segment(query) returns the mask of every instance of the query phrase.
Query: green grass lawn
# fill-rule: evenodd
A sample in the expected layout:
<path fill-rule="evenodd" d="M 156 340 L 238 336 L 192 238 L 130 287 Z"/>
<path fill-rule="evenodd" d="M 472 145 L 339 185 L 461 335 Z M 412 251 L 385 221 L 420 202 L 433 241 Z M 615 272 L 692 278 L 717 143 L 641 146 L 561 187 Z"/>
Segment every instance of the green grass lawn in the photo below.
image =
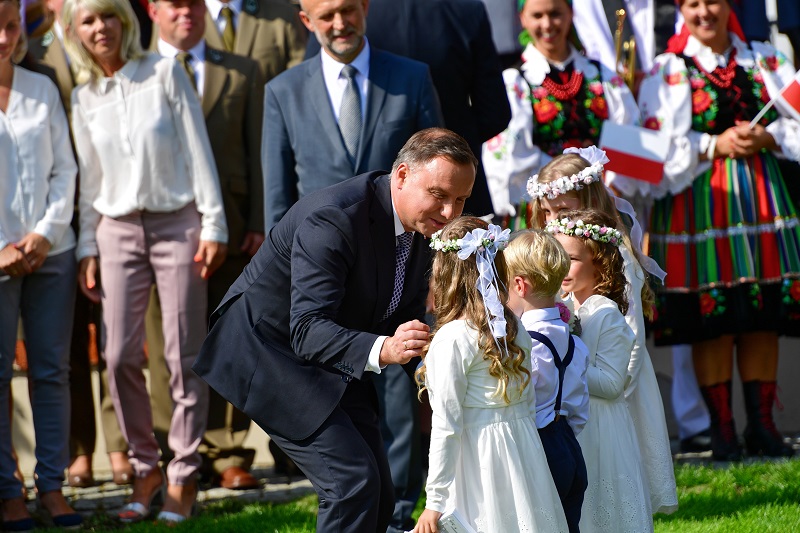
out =
<path fill-rule="evenodd" d="M 655 532 L 705 533 L 718 532 L 731 533 L 800 532 L 800 459 L 790 461 L 766 462 L 734 465 L 726 468 L 713 466 L 679 465 L 676 469 L 676 477 L 679 489 L 680 509 L 670 516 L 660 515 L 656 517 Z M 129 529 L 135 532 L 163 531 L 217 533 L 229 532 L 302 533 L 315 533 L 316 496 L 308 496 L 286 504 L 247 503 L 231 500 L 206 506 L 196 518 L 173 528 L 147 522 Z M 98 516 L 89 521 L 86 530 L 107 531 L 119 528 L 110 518 Z"/>

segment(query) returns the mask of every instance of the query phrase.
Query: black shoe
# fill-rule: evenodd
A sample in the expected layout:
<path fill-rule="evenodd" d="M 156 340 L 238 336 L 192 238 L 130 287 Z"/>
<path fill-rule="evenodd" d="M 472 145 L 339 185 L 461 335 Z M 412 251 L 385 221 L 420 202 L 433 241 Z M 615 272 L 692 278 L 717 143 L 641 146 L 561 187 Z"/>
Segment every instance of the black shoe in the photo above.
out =
<path fill-rule="evenodd" d="M 711 450 L 711 439 L 710 430 L 708 429 L 687 438 L 681 439 L 680 444 L 680 451 L 683 453 L 698 453 Z"/>

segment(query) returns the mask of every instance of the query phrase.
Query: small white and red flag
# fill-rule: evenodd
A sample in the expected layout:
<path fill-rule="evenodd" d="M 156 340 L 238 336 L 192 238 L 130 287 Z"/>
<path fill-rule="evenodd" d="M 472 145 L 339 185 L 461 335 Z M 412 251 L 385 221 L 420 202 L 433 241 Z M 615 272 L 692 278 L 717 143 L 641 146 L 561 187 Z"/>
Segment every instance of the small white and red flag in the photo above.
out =
<path fill-rule="evenodd" d="M 603 125 L 600 140 L 600 147 L 605 151 L 610 161 L 603 167 L 620 175 L 654 184 L 658 184 L 662 180 L 664 163 L 669 149 L 669 139 L 657 131 L 629 125 L 618 125 L 606 120 Z"/>

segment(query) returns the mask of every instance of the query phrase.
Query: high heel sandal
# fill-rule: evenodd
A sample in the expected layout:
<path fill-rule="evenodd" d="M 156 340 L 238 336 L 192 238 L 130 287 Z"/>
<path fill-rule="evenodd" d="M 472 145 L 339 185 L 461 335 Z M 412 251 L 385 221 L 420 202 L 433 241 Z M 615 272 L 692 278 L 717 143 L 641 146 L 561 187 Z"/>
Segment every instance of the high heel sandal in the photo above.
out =
<path fill-rule="evenodd" d="M 117 515 L 121 523 L 126 524 L 133 524 L 142 521 L 148 517 L 154 501 L 158 495 L 163 495 L 165 492 L 166 481 L 164 473 L 159 469 L 161 480 L 161 485 L 156 488 L 151 494 L 147 505 L 137 502 L 128 502 Z"/>
<path fill-rule="evenodd" d="M 199 491 L 197 480 L 192 483 L 193 487 L 193 501 L 188 515 L 185 515 L 170 511 L 160 511 L 157 517 L 157 521 L 169 524 L 176 524 L 182 522 L 195 515 L 197 504 L 197 498 Z M 188 484 L 183 486 L 187 489 L 190 485 Z"/>
<path fill-rule="evenodd" d="M 72 467 L 80 456 L 74 458 L 68 470 L 67 481 L 69 486 L 75 488 L 86 488 L 94 486 L 95 482 L 91 469 L 91 457 L 86 455 L 89 467 L 81 472 L 74 473 Z"/>
<path fill-rule="evenodd" d="M 13 520 L 3 520 L 0 524 L 0 530 L 4 531 L 21 532 L 33 531 L 35 527 L 35 523 L 32 517 L 29 516 L 25 518 Z M 0 511 L 5 504 L 5 501 L 0 500 Z M 23 504 L 24 506 L 24 499 Z"/>
<path fill-rule="evenodd" d="M 119 486 L 129 485 L 133 483 L 134 479 L 134 473 L 125 453 L 123 452 L 109 452 L 109 460 L 112 466 L 113 480 L 114 483 Z M 125 461 L 115 461 L 113 457 L 114 454 L 120 454 Z M 123 462 L 125 466 L 119 467 Z"/>
<path fill-rule="evenodd" d="M 42 500 L 42 496 L 52 492 L 57 493 L 63 497 L 60 490 L 56 490 L 37 494 L 37 506 L 39 510 L 44 512 L 49 515 L 54 525 L 54 526 L 65 529 L 76 529 L 80 527 L 83 522 L 83 517 L 78 513 L 73 511 L 57 515 L 53 515 L 50 509 L 49 510 Z"/>

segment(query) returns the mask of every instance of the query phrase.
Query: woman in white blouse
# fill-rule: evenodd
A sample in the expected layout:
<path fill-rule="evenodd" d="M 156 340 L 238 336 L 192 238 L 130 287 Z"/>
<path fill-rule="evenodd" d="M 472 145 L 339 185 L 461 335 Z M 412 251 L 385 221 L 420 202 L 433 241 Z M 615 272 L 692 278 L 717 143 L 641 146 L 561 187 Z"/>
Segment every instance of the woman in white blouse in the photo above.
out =
<path fill-rule="evenodd" d="M 18 319 L 22 316 L 27 345 L 36 446 L 35 478 L 38 498 L 58 526 L 75 526 L 81 523 L 81 516 L 70 509 L 61 492 L 68 455 L 69 409 L 68 366 L 75 288 L 74 234 L 70 226 L 77 171 L 70 144 L 67 121 L 56 86 L 46 77 L 15 66 L 11 61 L 21 59 L 25 51 L 21 28 L 19 0 L 0 0 L 0 500 L 2 504 L 2 529 L 29 530 L 35 526 L 23 500 L 21 483 L 14 477 L 15 461 L 12 456 L 11 430 L 8 406 Z"/>
<path fill-rule="evenodd" d="M 152 416 L 143 373 L 143 324 L 151 283 L 156 283 L 162 309 L 166 361 L 171 375 L 170 386 L 174 407 L 168 442 L 175 456 L 167 468 L 168 489 L 159 520 L 179 522 L 189 515 L 197 494 L 196 477 L 201 461 L 197 448 L 206 426 L 207 386 L 190 370 L 206 332 L 207 300 L 206 279 L 223 261 L 226 251 L 227 231 L 217 174 L 198 99 L 184 70 L 174 60 L 141 51 L 138 29 L 128 0 L 66 0 L 61 16 L 66 33 L 65 43 L 79 85 L 72 94 L 72 122 L 80 169 L 80 234 L 77 251 L 80 289 L 93 301 L 102 300 L 104 353 L 109 372 L 109 388 L 122 431 L 129 443 L 131 463 L 136 474 L 131 501 L 118 516 L 126 524 L 147 518 L 153 497 L 161 490 L 165 477 L 158 467 L 159 447 L 153 435 Z M 99 286 L 98 271 L 102 274 L 102 291 Z"/>

